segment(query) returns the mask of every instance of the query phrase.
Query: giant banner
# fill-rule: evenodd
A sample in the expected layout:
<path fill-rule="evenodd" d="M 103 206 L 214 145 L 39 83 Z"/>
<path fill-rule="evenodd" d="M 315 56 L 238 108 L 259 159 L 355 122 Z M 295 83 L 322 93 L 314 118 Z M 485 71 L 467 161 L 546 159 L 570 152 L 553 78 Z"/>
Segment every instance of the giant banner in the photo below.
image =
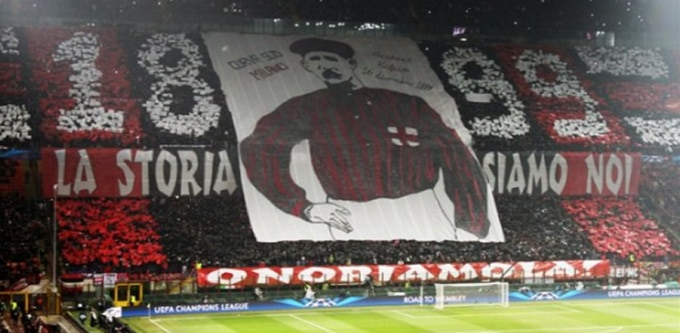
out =
<path fill-rule="evenodd" d="M 259 242 L 273 242 L 287 240 L 378 240 L 409 239 L 425 241 L 457 240 L 462 241 L 504 241 L 503 235 L 490 189 L 479 164 L 469 148 L 470 136 L 462 125 L 454 100 L 446 92 L 416 44 L 406 39 L 343 39 L 213 33 L 204 33 L 203 37 L 215 69 L 218 74 L 237 129 L 243 179 L 243 188 L 253 229 Z"/>
<path fill-rule="evenodd" d="M 494 279 L 517 280 L 535 279 L 540 280 L 550 279 L 554 281 L 563 280 L 583 280 L 605 278 L 610 272 L 610 265 L 608 260 L 572 260 L 568 261 L 521 262 L 511 263 L 494 262 L 490 263 L 450 263 L 395 265 L 316 266 L 219 268 L 203 268 L 198 270 L 197 281 L 200 287 L 219 286 L 223 288 L 237 289 L 259 285 L 295 285 L 324 283 L 354 285 L 362 285 L 368 276 L 379 283 L 403 283 L 409 281 L 437 281 L 460 282 Z"/>

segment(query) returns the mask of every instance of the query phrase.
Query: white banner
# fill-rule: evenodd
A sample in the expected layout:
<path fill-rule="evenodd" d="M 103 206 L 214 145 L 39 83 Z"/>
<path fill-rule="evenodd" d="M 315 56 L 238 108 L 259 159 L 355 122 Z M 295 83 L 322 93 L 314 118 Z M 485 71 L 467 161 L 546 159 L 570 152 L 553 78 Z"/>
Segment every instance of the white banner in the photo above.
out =
<path fill-rule="evenodd" d="M 200 287 L 207 287 L 219 285 L 232 289 L 241 289 L 249 286 L 276 285 L 302 285 L 306 283 L 318 284 L 327 283 L 345 285 L 349 284 L 354 285 L 363 284 L 369 276 L 383 285 L 390 282 L 398 284 L 408 281 L 436 281 L 457 282 L 504 279 L 508 281 L 525 280 L 531 278 L 537 281 L 593 280 L 606 278 L 610 272 L 610 264 L 608 260 L 568 260 L 566 261 L 531 261 L 510 263 L 506 262 L 437 263 L 429 264 L 325 266 L 261 267 L 214 267 L 198 269 L 196 280 Z"/>
<path fill-rule="evenodd" d="M 470 142 L 470 135 L 462 125 L 454 100 L 447 94 L 417 45 L 408 39 L 376 39 L 362 38 L 340 39 L 219 33 L 204 33 L 204 37 L 213 65 L 219 76 L 237 130 L 244 193 L 253 230 L 259 242 L 272 242 L 290 240 L 377 240 L 410 239 L 417 240 L 504 241 L 503 235 L 491 192 L 477 161 L 466 144 Z"/>
<path fill-rule="evenodd" d="M 103 284 L 105 288 L 110 288 L 114 287 L 117 282 L 117 274 L 115 273 L 104 273 L 103 276 Z"/>

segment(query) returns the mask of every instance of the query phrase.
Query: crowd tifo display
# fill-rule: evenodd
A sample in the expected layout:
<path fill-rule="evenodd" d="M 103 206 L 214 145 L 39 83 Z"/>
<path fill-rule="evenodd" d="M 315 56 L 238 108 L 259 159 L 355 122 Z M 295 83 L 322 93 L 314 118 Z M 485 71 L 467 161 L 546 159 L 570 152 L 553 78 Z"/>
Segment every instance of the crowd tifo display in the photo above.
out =
<path fill-rule="evenodd" d="M 675 152 L 680 146 L 680 54 L 669 50 L 626 47 L 511 45 L 468 45 L 439 42 L 416 42 L 408 39 L 320 38 L 222 33 L 153 33 L 107 28 L 0 28 L 0 142 L 4 148 L 0 192 L 25 199 L 3 200 L 6 217 L 47 226 L 51 208 L 58 222 L 61 256 L 71 269 L 173 272 L 197 260 L 213 267 L 528 261 L 621 258 L 632 253 L 643 259 L 680 255 L 680 244 L 666 232 L 667 208 L 659 212 L 654 195 L 662 195 L 666 204 L 676 196 L 644 190 L 663 185 L 647 171 L 677 173 Z M 6 262 L 22 261 L 5 252 Z M 3 221 L 5 230 L 21 228 Z"/>

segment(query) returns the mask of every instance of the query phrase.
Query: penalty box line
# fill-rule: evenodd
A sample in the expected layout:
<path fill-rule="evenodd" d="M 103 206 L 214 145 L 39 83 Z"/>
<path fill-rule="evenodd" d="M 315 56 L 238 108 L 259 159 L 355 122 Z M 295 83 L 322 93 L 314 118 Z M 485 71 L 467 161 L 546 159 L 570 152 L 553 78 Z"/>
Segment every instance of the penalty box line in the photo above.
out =
<path fill-rule="evenodd" d="M 149 319 L 150 322 L 162 330 L 167 333 L 172 333 L 171 331 L 163 326 L 154 319 Z"/>
<path fill-rule="evenodd" d="M 330 333 L 335 333 L 335 332 L 321 325 L 317 324 L 313 322 L 299 317 L 293 314 L 289 314 L 290 317 L 309 325 L 317 328 L 325 332 Z"/>

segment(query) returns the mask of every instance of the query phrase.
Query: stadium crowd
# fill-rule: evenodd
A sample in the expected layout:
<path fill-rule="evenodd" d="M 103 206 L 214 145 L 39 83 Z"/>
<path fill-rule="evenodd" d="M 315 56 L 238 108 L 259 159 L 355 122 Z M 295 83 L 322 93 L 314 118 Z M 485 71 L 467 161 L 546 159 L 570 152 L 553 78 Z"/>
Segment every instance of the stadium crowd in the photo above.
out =
<path fill-rule="evenodd" d="M 49 229 L 53 222 L 52 210 L 56 212 L 59 228 L 60 253 L 67 271 L 105 272 L 114 271 L 163 273 L 182 272 L 195 263 L 220 267 L 319 265 L 341 264 L 522 261 L 529 260 L 623 258 L 633 253 L 640 259 L 657 260 L 664 257 L 680 255 L 680 246 L 664 230 L 678 230 L 677 219 L 680 213 L 677 203 L 678 167 L 671 164 L 645 164 L 644 190 L 639 200 L 652 210 L 639 209 L 634 198 L 574 198 L 567 200 L 547 195 L 538 197 L 497 195 L 496 200 L 507 243 L 416 242 L 404 239 L 387 242 L 366 241 L 258 243 L 250 227 L 246 206 L 240 190 L 231 195 L 199 197 L 154 197 L 139 199 L 68 198 L 33 200 L 6 193 L 0 202 L 3 214 L 0 225 L 4 248 L 0 253 L 2 278 L 12 281 L 29 274 L 35 276 L 45 271 L 50 236 Z M 483 26 L 477 17 L 498 18 L 496 27 L 515 26 L 534 29 L 544 24 L 546 17 L 531 14 L 532 7 L 555 0 L 510 2 L 474 1 L 449 2 L 427 1 L 416 7 L 409 6 L 410 16 L 378 6 L 369 11 L 349 12 L 355 2 L 349 0 L 325 3 L 322 11 L 301 1 L 280 2 L 260 0 L 222 7 L 222 13 L 259 17 L 266 15 L 332 20 L 365 21 L 383 13 L 386 21 L 405 23 L 421 22 L 432 16 L 447 17 L 447 12 L 454 12 L 466 22 Z M 672 153 L 680 141 L 665 142 L 667 132 L 638 134 L 657 146 L 632 147 L 623 127 L 611 118 L 607 118 L 612 128 L 605 141 L 579 140 L 586 135 L 568 137 L 569 142 L 552 143 L 553 133 L 535 131 L 498 140 L 491 139 L 478 128 L 475 136 L 476 148 L 486 150 L 513 150 L 524 149 L 577 148 L 588 151 L 603 151 L 648 148 L 661 150 L 654 153 Z M 656 99 L 660 93 L 669 98 L 659 107 L 670 110 L 678 93 L 641 82 L 640 86 L 650 89 L 626 89 L 640 94 L 618 98 L 614 103 L 630 103 L 626 109 L 639 110 L 634 104 Z M 89 11 L 116 10 L 123 16 L 138 6 L 154 7 L 153 3 L 118 2 L 89 0 Z M 184 143 L 174 135 L 138 139 L 133 136 L 115 143 L 120 146 L 154 147 L 164 143 Z M 520 86 L 527 69 L 520 68 L 507 79 L 516 85 L 518 96 L 551 106 L 554 100 L 533 96 L 528 86 Z M 153 82 L 133 82 L 131 87 L 123 83 L 104 93 L 109 96 L 134 95 L 130 92 L 152 86 Z M 573 10 L 563 1 L 564 8 L 554 12 L 555 30 L 565 26 L 576 27 L 583 22 L 570 20 L 567 12 Z M 590 2 L 593 10 L 600 10 L 585 28 L 618 25 L 601 11 L 602 2 Z M 45 71 L 26 84 L 68 91 L 68 87 L 51 86 L 52 76 L 68 74 Z M 156 12 L 171 19 L 175 10 L 191 4 L 188 0 L 162 4 L 171 8 Z M 74 146 L 100 146 L 101 138 L 81 138 L 67 143 Z M 32 45 L 47 43 L 51 37 L 29 30 L 27 34 Z M 233 132 L 229 127 L 228 132 L 217 139 L 194 142 L 211 146 L 217 142 L 234 141 Z M 520 52 L 519 48 L 507 47 L 498 62 L 509 62 Z M 32 10 L 25 0 L 3 3 L 14 10 Z M 61 143 L 55 133 L 44 132 L 42 138 L 55 147 Z M 473 121 L 478 111 L 462 105 L 463 119 Z M 631 29 L 648 22 L 630 13 Z M 554 120 L 550 114 L 531 109 L 539 115 L 533 122 Z M 127 70 L 117 59 L 104 59 L 114 69 Z M 25 97 L 25 91 L 12 88 L 12 99 Z M 199 5 L 219 9 L 222 5 L 207 0 Z M 210 86 L 216 83 L 217 77 L 201 73 Z M 546 70 L 537 80 L 557 75 Z M 49 102 L 60 103 L 70 96 L 60 96 Z M 46 62 L 36 58 L 31 65 L 37 67 Z M 581 86 L 575 80 L 566 82 L 565 86 Z M 193 96 L 188 88 L 175 93 Z M 109 45 L 117 55 L 124 51 Z M 193 3 L 186 13 L 198 10 Z M 453 91 L 453 95 L 463 96 L 464 91 Z M 665 223 L 662 231 L 656 221 Z"/>
<path fill-rule="evenodd" d="M 197 260 L 208 266 L 234 267 L 243 266 L 278 266 L 348 264 L 376 264 L 464 262 L 486 262 L 569 258 L 576 259 L 600 258 L 566 214 L 560 213 L 559 200 L 548 198 L 541 199 L 539 205 L 528 205 L 533 199 L 512 197 L 499 197 L 499 213 L 504 222 L 504 230 L 509 243 L 418 242 L 406 240 L 395 240 L 391 242 L 366 241 L 332 242 L 315 242 L 307 241 L 268 243 L 257 243 L 250 227 L 244 205 L 236 205 L 237 209 L 231 213 L 227 223 L 215 222 L 214 218 L 221 216 L 223 212 L 197 207 L 196 200 L 189 198 L 179 198 L 167 204 L 158 216 L 162 230 L 168 230 L 164 236 L 178 238 L 188 234 L 223 235 L 210 242 L 210 237 L 191 237 L 183 242 L 177 239 L 164 244 L 166 250 L 171 258 L 182 259 L 177 264 L 190 264 Z M 208 214 L 191 217 L 184 211 L 184 207 L 193 207 Z M 185 250 L 194 249 L 193 253 Z M 195 244 L 202 239 L 203 243 Z M 228 239 L 220 241 L 220 237 Z"/>
<path fill-rule="evenodd" d="M 670 226 L 669 230 L 674 230 L 677 237 L 680 232 L 680 194 L 677 190 L 680 185 L 680 165 L 674 157 L 669 159 L 655 163 L 650 164 L 643 170 L 640 190 L 642 207 L 646 207 L 649 212 L 651 217 L 664 223 Z"/>
<path fill-rule="evenodd" d="M 555 197 L 533 198 L 497 195 L 497 205 L 507 239 L 506 243 L 448 242 L 417 242 L 408 240 L 380 241 L 319 242 L 305 241 L 270 243 L 258 243 L 250 228 L 245 207 L 240 200 L 214 197 L 207 201 L 188 197 L 151 199 L 150 208 L 157 224 L 158 235 L 151 229 L 140 229 L 137 223 L 111 223 L 139 213 L 127 208 L 112 210 L 111 206 L 126 207 L 117 200 L 97 200 L 88 204 L 89 210 L 108 209 L 114 211 L 95 218 L 60 216 L 60 239 L 67 270 L 85 272 L 117 271 L 156 274 L 185 272 L 198 261 L 205 267 L 232 267 L 358 264 L 390 264 L 468 262 L 510 262 L 517 261 L 608 258 L 621 261 L 633 252 L 642 260 L 659 260 L 680 254 L 658 227 L 638 213 L 621 213 L 615 209 L 633 210 L 629 200 L 598 200 L 588 199 L 565 201 Z M 46 259 L 38 246 L 28 247 L 24 244 L 43 244 L 47 242 L 44 231 L 50 218 L 43 214 L 40 221 L 32 214 L 18 215 L 24 209 L 42 211 L 51 206 L 50 202 L 3 199 L 4 211 L 14 218 L 2 222 L 3 231 L 21 243 L 12 243 L 3 254 L 3 261 L 10 264 L 10 277 L 22 277 L 27 272 L 37 272 L 42 268 L 36 258 Z M 75 247 L 77 238 L 94 240 L 92 248 Z M 593 211 L 599 205 L 606 205 L 612 212 L 606 216 Z M 101 240 L 103 228 L 108 228 L 108 238 Z M 74 202 L 63 206 L 72 210 Z M 112 246 L 96 245 L 98 241 Z"/>
<path fill-rule="evenodd" d="M 72 1 L 11 0 L 2 2 L 5 12 L 16 14 L 44 13 L 49 15 L 56 12 L 65 17 L 88 17 L 94 19 L 111 19 L 126 22 L 135 17 L 157 22 L 170 22 L 181 16 L 183 20 L 207 22 L 238 18 L 276 18 L 317 21 L 362 22 L 380 22 L 404 25 L 450 25 L 453 21 L 456 25 L 496 31 L 503 29 L 553 35 L 567 32 L 605 30 L 634 31 L 677 27 L 677 21 L 672 20 L 673 6 L 677 6 L 676 2 L 669 0 L 658 0 L 652 6 L 646 1 L 622 1 L 614 0 L 566 2 L 557 0 L 533 0 L 505 1 L 483 0 L 448 1 L 426 0 L 415 3 L 407 0 L 391 1 L 373 0 L 368 5 L 365 1 L 355 0 L 323 1 L 311 0 L 238 0 L 234 1 L 206 0 L 199 1 L 185 0 L 123 1 L 89 0 L 76 3 Z"/>
<path fill-rule="evenodd" d="M 0 253 L 0 281 L 7 281 L 11 284 L 24 279 L 23 285 L 39 282 L 41 277 L 46 271 L 49 247 L 50 232 L 49 225 L 51 205 L 47 202 L 39 201 L 29 201 L 15 195 L 3 195 L 0 201 L 0 208 L 2 215 L 0 222 L 0 235 L 2 235 L 2 249 Z M 0 289 L 10 287 L 10 285 L 3 285 Z"/>

